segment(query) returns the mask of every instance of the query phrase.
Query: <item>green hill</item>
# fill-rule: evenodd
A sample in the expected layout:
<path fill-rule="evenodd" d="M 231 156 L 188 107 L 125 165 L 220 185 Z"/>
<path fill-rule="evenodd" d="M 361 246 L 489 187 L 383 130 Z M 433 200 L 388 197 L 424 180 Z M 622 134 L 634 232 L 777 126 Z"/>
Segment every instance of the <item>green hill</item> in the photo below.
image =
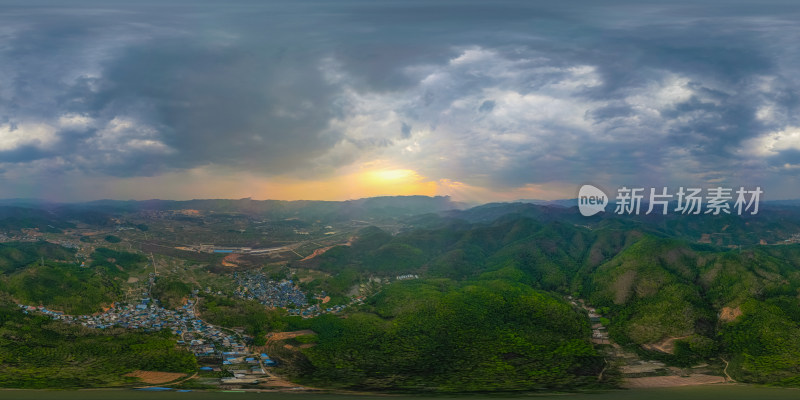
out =
<path fill-rule="evenodd" d="M 94 261 L 87 267 L 80 267 L 74 260 L 74 250 L 44 242 L 0 244 L 0 292 L 8 293 L 16 300 L 24 304 L 41 305 L 71 314 L 90 314 L 119 299 L 121 282 L 132 272 L 141 270 L 146 264 L 147 258 L 140 254 L 121 252 L 99 247 L 91 256 Z"/>
<path fill-rule="evenodd" d="M 49 260 L 74 261 L 75 257 L 75 250 L 66 248 L 55 244 L 44 242 L 10 242 L 8 243 L 0 243 L 0 273 L 4 274 L 13 272 L 32 263 L 38 262 L 44 259 Z"/>
<path fill-rule="evenodd" d="M 589 343 L 589 325 L 585 316 L 557 297 L 533 289 L 526 285 L 502 280 L 475 281 L 462 284 L 441 280 L 435 281 L 399 283 L 375 299 L 372 312 L 354 313 L 344 320 L 330 315 L 314 319 L 307 324 L 317 335 L 314 346 L 303 351 L 307 361 L 304 368 L 294 371 L 296 379 L 303 383 L 354 389 L 379 389 L 451 392 L 480 391 L 527 391 L 539 389 L 570 389 L 599 386 L 597 375 L 605 363 Z"/>
<path fill-rule="evenodd" d="M 729 345 L 730 332 L 740 332 L 742 328 L 731 328 L 744 322 L 719 319 L 723 310 L 742 309 L 744 314 L 741 318 L 757 335 L 755 341 L 764 347 L 787 346 L 786 355 L 800 350 L 795 342 L 784 338 L 799 327 L 800 307 L 800 245 L 727 247 L 698 243 L 683 231 L 668 233 L 667 224 L 690 228 L 692 232 L 718 225 L 736 230 L 748 226 L 769 227 L 772 222 L 747 222 L 735 226 L 725 219 L 701 221 L 698 225 L 689 221 L 603 219 L 590 226 L 575 225 L 556 220 L 535 219 L 508 213 L 489 223 L 453 224 L 440 221 L 438 225 L 408 231 L 392 236 L 374 228 L 364 231 L 351 247 L 338 247 L 320 256 L 319 268 L 335 274 L 348 269 L 362 273 L 388 276 L 413 272 L 429 278 L 448 278 L 460 283 L 484 279 L 502 279 L 520 283 L 532 288 L 567 295 L 577 295 L 600 307 L 611 322 L 609 328 L 611 336 L 619 343 L 675 365 L 686 366 L 721 356 L 736 360 L 728 370 L 745 382 L 793 384 L 788 378 L 793 370 L 785 360 L 769 366 L 752 360 L 756 353 L 752 348 Z M 413 295 L 401 295 L 406 301 L 393 307 L 375 304 L 378 314 L 396 316 L 413 309 Z M 781 305 L 782 309 L 796 311 L 770 314 L 762 318 L 745 305 L 754 302 Z M 659 353 L 643 349 L 668 339 L 675 343 L 672 353 Z M 786 332 L 776 335 L 758 334 L 768 319 Z M 795 222 L 787 221 L 780 226 L 789 226 Z M 767 373 L 780 368 L 782 373 Z"/>

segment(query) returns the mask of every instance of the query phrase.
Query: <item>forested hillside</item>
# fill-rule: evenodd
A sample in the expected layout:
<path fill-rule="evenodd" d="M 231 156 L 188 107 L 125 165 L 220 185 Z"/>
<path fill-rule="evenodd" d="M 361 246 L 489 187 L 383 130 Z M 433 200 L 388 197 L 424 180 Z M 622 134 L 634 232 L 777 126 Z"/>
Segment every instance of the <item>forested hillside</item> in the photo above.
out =
<path fill-rule="evenodd" d="M 698 243 L 680 229 L 667 231 L 663 219 L 653 222 L 607 218 L 585 226 L 548 218 L 537 219 L 510 213 L 489 222 L 466 223 L 445 219 L 393 236 L 374 228 L 364 229 L 352 246 L 333 249 L 315 261 L 317 267 L 334 273 L 346 268 L 377 275 L 413 273 L 481 286 L 489 279 L 501 279 L 563 296 L 570 295 L 585 299 L 609 318 L 612 338 L 650 358 L 660 359 L 673 365 L 686 366 L 721 357 L 731 361 L 728 371 L 735 379 L 744 382 L 797 385 L 797 367 L 800 363 L 800 342 L 793 339 L 800 329 L 800 244 L 779 245 L 719 246 L 709 243 Z M 412 314 L 417 298 L 426 298 L 424 289 L 419 293 L 396 293 L 403 301 L 397 306 Z M 723 221 L 708 219 L 698 224 L 684 221 L 672 222 L 676 227 L 704 229 L 725 223 L 731 217 L 722 217 Z M 670 341 L 674 347 L 673 351 L 661 352 L 651 350 L 663 341 Z M 773 222 L 755 221 L 751 226 L 766 226 Z M 376 312 L 388 307 L 376 300 Z M 780 226 L 792 226 L 795 222 L 783 221 Z M 395 314 L 377 312 L 383 318 Z M 309 352 L 311 360 L 319 356 Z"/>
<path fill-rule="evenodd" d="M 307 363 L 295 362 L 299 367 L 291 371 L 293 377 L 304 384 L 357 389 L 377 389 L 425 391 L 525 391 L 547 389 L 570 389 L 601 386 L 610 382 L 598 382 L 598 374 L 604 367 L 603 360 L 589 343 L 589 325 L 585 316 L 557 297 L 517 282 L 489 278 L 463 283 L 443 279 L 397 284 L 380 295 L 367 307 L 345 319 L 327 316 L 297 323 L 316 332 L 315 345 L 304 350 Z"/>
<path fill-rule="evenodd" d="M 41 305 L 70 314 L 92 314 L 118 300 L 120 293 L 120 286 L 132 271 L 142 271 L 148 260 L 144 255 L 98 247 L 91 255 L 92 260 L 90 265 L 81 267 L 75 258 L 75 251 L 46 242 L 0 243 L 0 294 L 6 293 L 19 302 L 32 305 Z"/>

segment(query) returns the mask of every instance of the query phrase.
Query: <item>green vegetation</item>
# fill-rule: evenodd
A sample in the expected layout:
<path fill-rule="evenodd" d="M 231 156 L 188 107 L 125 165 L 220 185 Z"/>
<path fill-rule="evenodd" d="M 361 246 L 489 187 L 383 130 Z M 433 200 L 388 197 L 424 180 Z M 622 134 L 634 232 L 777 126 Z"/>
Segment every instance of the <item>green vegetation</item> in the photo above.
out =
<path fill-rule="evenodd" d="M 800 382 L 797 378 L 800 359 L 800 304 L 796 295 L 800 292 L 800 274 L 793 265 L 800 255 L 799 246 L 757 247 L 740 251 L 729 251 L 690 245 L 682 241 L 646 236 L 592 272 L 588 296 L 595 305 L 606 306 L 611 320 L 610 333 L 618 343 L 637 346 L 670 338 L 687 337 L 675 342 L 674 354 L 647 354 L 675 365 L 684 366 L 693 365 L 713 357 L 724 356 L 732 360 L 728 371 L 737 380 L 744 382 L 799 386 Z M 740 309 L 743 315 L 734 320 L 717 318 L 723 309 Z"/>
<path fill-rule="evenodd" d="M 562 300 L 570 294 L 597 308 L 614 341 L 649 358 L 684 367 L 729 360 L 728 373 L 738 381 L 774 385 L 800 386 L 800 245 L 722 247 L 740 240 L 753 244 L 758 237 L 779 238 L 800 225 L 765 214 L 764 219 L 746 221 L 728 217 L 685 219 L 675 216 L 649 220 L 608 216 L 577 220 L 557 209 L 552 216 L 540 208 L 514 205 L 515 214 L 504 213 L 498 205 L 453 215 L 463 219 L 429 216 L 410 219 L 417 226 L 394 235 L 373 226 L 359 231 L 350 246 L 338 246 L 312 259 L 263 268 L 274 279 L 313 278 L 299 285 L 310 295 L 324 291 L 332 298 L 328 305 L 344 304 L 360 288 L 373 293 L 363 305 L 350 305 L 342 314 L 306 319 L 287 317 L 285 311 L 267 309 L 258 302 L 207 295 L 198 302 L 198 313 L 211 324 L 242 329 L 262 346 L 269 331 L 311 329 L 314 333 L 287 340 L 293 349 L 275 346 L 269 350 L 289 377 L 309 386 L 372 390 L 442 392 L 560 390 L 614 386 L 617 372 L 606 370 L 600 383 L 596 377 L 606 365 L 590 344 L 588 317 Z M 132 369 L 190 370 L 194 361 L 166 344 L 175 342 L 165 334 L 147 335 L 116 330 L 97 331 L 68 326 L 8 309 L 0 316 L 0 376 L 6 386 L 47 387 L 46 375 L 64 387 L 125 385 L 119 373 Z M 17 301 L 76 314 L 94 313 L 102 306 L 118 299 L 126 278 L 147 272 L 148 256 L 99 247 L 89 256 L 88 269 L 76 266 L 75 252 L 50 243 L 0 243 L 0 294 L 7 293 Z M 193 268 L 165 268 L 150 291 L 166 307 L 178 307 L 193 289 L 187 282 L 229 293 L 235 288 L 227 267 L 219 266 L 222 256 L 177 250 L 164 245 L 130 241 L 146 249 L 197 261 Z M 228 212 L 203 219 L 241 245 L 261 234 L 248 225 L 246 215 Z M 315 227 L 319 223 L 293 219 L 266 224 L 285 233 Z M 106 353 L 121 356 L 120 365 L 108 367 Z M 401 274 L 418 274 L 422 279 L 394 281 Z M 153 222 L 151 236 L 156 237 L 165 222 Z M 178 366 L 166 363 L 165 354 L 177 354 Z M 717 233 L 703 244 L 696 243 L 707 232 Z M 201 224 L 196 217 L 185 216 L 183 223 Z M 14 350 L 11 343 L 25 343 L 27 350 Z M 103 356 L 89 352 L 92 345 L 104 351 Z M 256 257 L 249 266 L 260 268 Z M 64 371 L 51 372 L 59 364 Z M 142 233 L 130 230 L 127 237 Z"/>
<path fill-rule="evenodd" d="M 90 269 L 82 268 L 73 264 L 60 264 L 48 262 L 43 265 L 33 265 L 10 276 L 4 282 L 0 282 L 0 288 L 9 293 L 18 301 L 26 304 L 41 305 L 70 314 L 89 314 L 99 311 L 100 306 L 109 304 L 115 300 L 119 293 L 119 283 L 105 275 L 96 273 Z"/>
<path fill-rule="evenodd" d="M 121 242 L 121 238 L 118 237 L 113 235 L 108 235 L 106 236 L 105 236 L 104 240 L 109 243 L 117 243 Z"/>
<path fill-rule="evenodd" d="M 299 287 L 308 293 L 315 293 L 324 291 L 331 297 L 330 304 L 346 304 L 350 301 L 348 295 L 353 287 L 362 281 L 362 275 L 356 268 L 348 267 L 341 270 L 333 275 L 315 279 L 311 281 L 303 283 L 299 283 Z"/>
<path fill-rule="evenodd" d="M 411 272 L 463 282 L 498 279 L 515 281 L 536 289 L 584 297 L 592 305 L 602 308 L 611 337 L 617 342 L 672 365 L 689 366 L 722 356 L 732 359 L 729 372 L 743 382 L 797 385 L 795 365 L 800 365 L 800 342 L 788 339 L 800 326 L 800 271 L 795 267 L 800 259 L 800 245 L 760 246 L 733 250 L 706 244 L 692 244 L 683 238 L 666 236 L 663 223 L 647 224 L 640 221 L 615 219 L 601 221 L 591 230 L 557 221 L 547 222 L 516 216 L 504 216 L 490 223 L 465 224 L 445 223 L 392 236 L 376 228 L 363 229 L 353 246 L 335 248 L 319 257 L 318 268 L 336 274 L 353 271 L 363 274 L 387 275 Z M 374 312 L 380 317 L 392 319 L 414 309 L 417 298 L 435 299 L 435 291 L 420 286 L 416 292 L 395 293 L 402 285 L 392 284 L 376 297 L 393 296 L 404 301 L 374 304 Z M 641 345 L 656 344 L 668 339 L 675 342 L 671 354 L 642 350 Z M 694 224 L 671 221 L 683 227 L 682 235 L 719 224 L 711 219 Z M 717 315 L 725 308 L 734 309 L 741 306 L 744 315 L 735 321 L 720 320 Z M 732 332 L 753 334 L 751 347 L 744 347 L 741 341 L 731 341 Z M 754 301 L 771 306 L 754 315 L 754 309 L 743 306 Z M 761 315 L 770 309 L 782 311 Z"/>
<path fill-rule="evenodd" d="M 196 368 L 196 361 L 191 353 L 175 348 L 175 340 L 169 333 L 147 334 L 117 329 L 106 331 L 61 323 L 44 316 L 25 315 L 16 306 L 4 303 L 0 305 L 0 387 L 13 388 L 50 388 L 61 389 L 124 386 L 134 384 L 136 380 L 122 375 L 137 369 L 176 372 L 193 372 Z"/>
<path fill-rule="evenodd" d="M 393 285 L 392 290 L 380 296 L 371 304 L 377 313 L 355 313 L 344 319 L 328 315 L 313 319 L 307 324 L 317 335 L 295 338 L 301 342 L 317 343 L 303 351 L 308 360 L 304 369 L 291 371 L 300 382 L 354 389 L 379 389 L 459 392 L 468 391 L 513 391 L 597 386 L 597 375 L 604 363 L 588 342 L 590 332 L 587 319 L 562 300 L 519 283 L 499 280 L 466 283 L 462 285 L 447 281 L 418 282 Z"/>
<path fill-rule="evenodd" d="M 93 261 L 88 268 L 79 267 L 74 261 L 74 250 L 43 242 L 37 243 L 7 243 L 0 245 L 0 269 L 3 273 L 0 277 L 0 292 L 8 293 L 18 301 L 26 304 L 41 305 L 70 314 L 89 314 L 99 311 L 102 307 L 119 299 L 121 279 L 127 277 L 129 272 L 140 269 L 147 260 L 143 255 L 100 248 L 92 254 Z M 67 260 L 59 262 L 52 260 Z"/>
<path fill-rule="evenodd" d="M 63 261 L 75 259 L 75 250 L 69 249 L 53 244 L 45 242 L 10 242 L 8 243 L 0 243 L 0 273 L 8 274 L 28 265 L 33 263 L 37 263 L 43 260 L 61 260 Z"/>
<path fill-rule="evenodd" d="M 283 330 L 288 326 L 284 319 L 286 311 L 282 309 L 266 309 L 265 306 L 255 301 L 243 300 L 214 296 L 207 296 L 200 303 L 200 312 L 205 320 L 213 324 L 231 328 L 244 327 L 246 333 L 254 338 L 254 345 L 263 345 L 265 341 L 266 332 Z"/>
<path fill-rule="evenodd" d="M 117 276 L 123 278 L 127 278 L 130 272 L 141 270 L 145 267 L 148 260 L 147 257 L 141 254 L 114 250 L 106 248 L 97 248 L 91 257 L 93 261 L 91 267 L 104 272 L 111 276 Z"/>
<path fill-rule="evenodd" d="M 742 306 L 743 316 L 733 323 L 724 326 L 720 334 L 724 353 L 730 356 L 734 379 L 746 382 L 768 383 L 777 385 L 800 386 L 800 321 L 792 317 L 778 305 L 761 302 L 754 300 L 748 300 Z M 798 310 L 797 301 L 795 297 L 793 311 Z"/>
<path fill-rule="evenodd" d="M 309 334 L 307 335 L 301 335 L 294 338 L 295 341 L 300 344 L 308 344 L 315 343 L 319 340 L 316 334 Z"/>
<path fill-rule="evenodd" d="M 159 300 L 164 307 L 175 309 L 183 305 L 191 293 L 191 287 L 187 284 L 175 278 L 157 278 L 156 281 L 151 290 L 151 295 L 155 298 Z"/>

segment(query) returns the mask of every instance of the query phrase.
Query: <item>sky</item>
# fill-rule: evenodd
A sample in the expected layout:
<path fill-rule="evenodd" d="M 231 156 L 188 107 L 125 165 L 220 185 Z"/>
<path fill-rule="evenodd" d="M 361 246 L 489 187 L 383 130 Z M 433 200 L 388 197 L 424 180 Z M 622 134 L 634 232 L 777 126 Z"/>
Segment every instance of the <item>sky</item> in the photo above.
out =
<path fill-rule="evenodd" d="M 464 202 L 573 198 L 583 183 L 604 187 L 762 187 L 764 199 L 800 199 L 800 3 L 793 1 L 321 1 L 39 1 L 1 0 L 0 5 L 0 198 L 40 198 L 50 200 L 239 198 L 341 200 L 382 195 L 447 195 Z"/>

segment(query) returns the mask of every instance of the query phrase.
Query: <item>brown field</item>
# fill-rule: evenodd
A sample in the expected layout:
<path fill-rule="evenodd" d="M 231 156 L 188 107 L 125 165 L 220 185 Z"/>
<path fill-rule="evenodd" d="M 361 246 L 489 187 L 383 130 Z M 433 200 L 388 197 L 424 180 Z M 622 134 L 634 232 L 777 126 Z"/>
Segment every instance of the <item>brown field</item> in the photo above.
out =
<path fill-rule="evenodd" d="M 269 335 L 267 339 L 267 344 L 277 341 L 289 339 L 302 335 L 315 334 L 315 332 L 311 330 L 299 330 L 301 331 L 285 332 L 276 332 Z"/>
<path fill-rule="evenodd" d="M 271 344 L 275 344 L 280 341 L 294 338 L 298 336 L 311 334 L 315 334 L 315 332 L 311 330 L 299 330 L 301 331 L 285 332 L 278 332 L 272 333 L 267 335 L 267 341 L 264 347 L 256 348 L 253 349 L 259 349 L 263 348 L 268 349 Z M 297 348 L 295 346 L 288 344 L 283 344 L 282 347 L 290 350 L 294 350 Z M 305 344 L 300 346 L 302 348 L 311 347 L 314 345 L 309 346 Z"/>
<path fill-rule="evenodd" d="M 671 387 L 725 383 L 724 377 L 701 374 L 693 374 L 687 377 L 675 376 L 661 376 L 634 378 L 629 378 L 625 379 L 622 386 L 628 388 L 650 388 Z"/>
<path fill-rule="evenodd" d="M 176 373 L 153 371 L 147 371 L 137 370 L 132 372 L 125 375 L 126 376 L 135 377 L 140 379 L 143 383 L 150 384 L 161 384 L 173 381 L 182 378 L 187 375 L 183 373 Z"/>
<path fill-rule="evenodd" d="M 240 260 L 239 261 L 240 255 L 238 254 L 229 254 L 223 258 L 222 262 L 221 262 L 223 266 L 230 267 L 237 267 Z"/>
<path fill-rule="evenodd" d="M 674 350 L 674 341 L 680 340 L 688 338 L 690 336 L 681 336 L 679 337 L 670 337 L 656 343 L 645 344 L 641 346 L 647 350 L 654 351 L 658 351 L 664 353 L 673 354 Z"/>
<path fill-rule="evenodd" d="M 742 315 L 742 311 L 741 311 L 740 307 L 733 308 L 729 307 L 723 307 L 720 312 L 719 319 L 723 321 L 728 322 L 732 321 Z"/>
<path fill-rule="evenodd" d="M 350 237 L 347 242 L 323 247 L 315 249 L 311 254 L 301 259 L 300 261 L 307 261 L 316 257 L 326 252 L 332 248 L 338 246 L 351 246 L 353 241 L 356 237 Z"/>
<path fill-rule="evenodd" d="M 277 377 L 270 377 L 265 381 L 257 385 L 262 388 L 289 388 L 298 387 L 298 385 L 288 381 L 281 379 Z"/>
<path fill-rule="evenodd" d="M 309 260 L 318 256 L 324 253 L 330 249 L 335 246 L 328 246 L 320 248 L 314 250 L 311 254 L 300 260 L 300 261 L 304 261 Z"/>

